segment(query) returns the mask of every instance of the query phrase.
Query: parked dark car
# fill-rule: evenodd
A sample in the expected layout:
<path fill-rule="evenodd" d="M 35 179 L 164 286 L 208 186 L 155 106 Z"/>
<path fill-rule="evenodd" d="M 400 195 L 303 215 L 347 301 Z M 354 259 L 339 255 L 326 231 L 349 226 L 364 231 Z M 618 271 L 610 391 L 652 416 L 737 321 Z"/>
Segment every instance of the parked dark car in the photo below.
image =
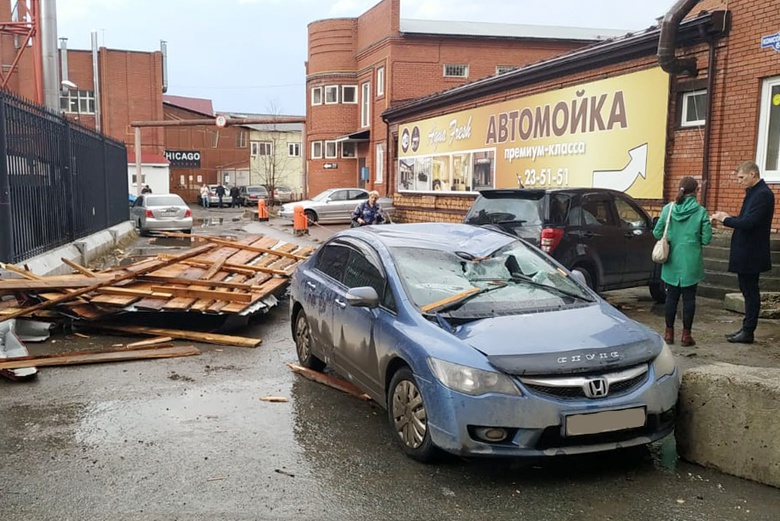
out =
<path fill-rule="evenodd" d="M 261 199 L 268 203 L 269 197 L 267 189 L 263 186 L 257 185 L 258 186 L 253 185 L 251 186 L 242 186 L 239 190 L 239 201 L 242 206 L 256 206 L 259 200 Z"/>
<path fill-rule="evenodd" d="M 561 189 L 498 189 L 481 191 L 464 219 L 465 223 L 500 230 L 521 238 L 541 248 L 568 269 L 582 274 L 590 287 L 598 291 L 644 286 L 648 286 L 653 300 L 664 302 L 665 292 L 658 265 L 651 261 L 651 252 L 656 240 L 652 234 L 653 220 L 632 197 L 622 192 L 597 188 L 565 188 Z"/>
<path fill-rule="evenodd" d="M 385 409 L 398 446 L 411 458 L 428 462 L 441 450 L 465 456 L 550 456 L 604 451 L 651 443 L 672 431 L 681 375 L 672 353 L 659 334 L 625 316 L 536 247 L 505 233 L 457 223 L 419 223 L 361 227 L 339 231 L 296 269 L 290 283 L 291 326 L 300 363 L 319 371 L 326 365 L 355 384 Z"/>

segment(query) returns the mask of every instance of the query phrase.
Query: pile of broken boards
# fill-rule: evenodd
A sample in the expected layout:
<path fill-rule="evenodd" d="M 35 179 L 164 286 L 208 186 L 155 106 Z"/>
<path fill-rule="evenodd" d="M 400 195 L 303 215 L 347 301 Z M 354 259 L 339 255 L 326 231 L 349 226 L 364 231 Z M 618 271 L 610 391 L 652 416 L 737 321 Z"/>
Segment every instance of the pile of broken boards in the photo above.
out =
<path fill-rule="evenodd" d="M 11 265 L 0 266 L 10 274 L 0 278 L 0 324 L 18 318 L 54 322 L 66 321 L 77 326 L 86 326 L 111 332 L 147 335 L 153 338 L 133 348 L 131 344 L 122 349 L 104 351 L 109 360 L 184 356 L 199 353 L 193 346 L 172 346 L 163 340 L 183 339 L 215 344 L 255 347 L 261 343 L 260 339 L 196 331 L 134 325 L 118 319 L 131 313 L 172 313 L 189 315 L 250 316 L 267 311 L 278 303 L 276 295 L 285 290 L 289 278 L 297 267 L 314 249 L 255 234 L 235 240 L 199 235 L 192 238 L 205 243 L 175 255 L 159 254 L 133 263 L 96 272 L 63 259 L 76 273 L 69 275 L 40 276 Z M 13 356 L 0 356 L 0 368 L 17 367 L 26 359 L 34 366 L 39 357 Z M 158 325 L 163 321 L 145 318 L 144 323 Z M 138 357 L 129 356 L 128 349 L 138 349 Z M 41 365 L 61 365 L 55 360 Z M 67 359 L 57 355 L 63 366 Z M 120 351 L 118 356 L 108 352 Z"/>

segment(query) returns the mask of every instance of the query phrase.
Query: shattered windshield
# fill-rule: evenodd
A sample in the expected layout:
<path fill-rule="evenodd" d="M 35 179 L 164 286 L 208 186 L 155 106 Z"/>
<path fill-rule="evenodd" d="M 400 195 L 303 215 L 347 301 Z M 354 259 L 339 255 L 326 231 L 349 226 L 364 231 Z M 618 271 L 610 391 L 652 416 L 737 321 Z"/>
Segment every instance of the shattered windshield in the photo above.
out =
<path fill-rule="evenodd" d="M 403 284 L 410 298 L 423 313 L 445 313 L 455 316 L 481 316 L 520 313 L 543 308 L 560 308 L 565 306 L 592 302 L 592 297 L 562 270 L 549 262 L 541 255 L 519 241 L 514 241 L 485 257 L 478 257 L 468 252 L 399 247 L 394 249 L 392 254 Z"/>

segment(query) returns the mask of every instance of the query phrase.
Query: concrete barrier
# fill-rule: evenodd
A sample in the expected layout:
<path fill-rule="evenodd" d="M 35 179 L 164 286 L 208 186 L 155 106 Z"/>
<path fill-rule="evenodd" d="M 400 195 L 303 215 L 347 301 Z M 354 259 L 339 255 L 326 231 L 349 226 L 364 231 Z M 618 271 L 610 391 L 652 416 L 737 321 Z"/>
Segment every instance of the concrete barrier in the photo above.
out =
<path fill-rule="evenodd" d="M 684 459 L 705 466 L 715 468 L 723 472 L 780 488 L 780 405 L 780 369 L 748 367 L 722 363 L 717 363 L 690 369 L 684 373 L 679 401 L 679 413 L 675 433 L 679 455 Z"/>
<path fill-rule="evenodd" d="M 135 228 L 132 222 L 126 221 L 119 224 L 58 248 L 51 250 L 46 253 L 21 262 L 20 265 L 26 265 L 32 273 L 43 276 L 73 273 L 72 269 L 60 260 L 64 258 L 82 265 L 86 265 L 110 251 L 128 239 L 136 236 Z M 13 276 L 13 275 L 0 272 L 0 276 Z"/>

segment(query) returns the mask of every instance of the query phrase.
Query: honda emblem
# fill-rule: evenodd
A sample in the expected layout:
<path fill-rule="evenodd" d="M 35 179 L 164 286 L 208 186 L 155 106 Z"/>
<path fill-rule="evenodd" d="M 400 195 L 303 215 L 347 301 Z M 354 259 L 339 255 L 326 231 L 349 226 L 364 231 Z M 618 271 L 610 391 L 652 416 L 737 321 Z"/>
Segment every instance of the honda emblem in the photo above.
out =
<path fill-rule="evenodd" d="M 595 398 L 607 396 L 609 389 L 609 383 L 606 378 L 595 378 L 587 381 L 583 386 L 583 390 L 586 397 Z"/>

